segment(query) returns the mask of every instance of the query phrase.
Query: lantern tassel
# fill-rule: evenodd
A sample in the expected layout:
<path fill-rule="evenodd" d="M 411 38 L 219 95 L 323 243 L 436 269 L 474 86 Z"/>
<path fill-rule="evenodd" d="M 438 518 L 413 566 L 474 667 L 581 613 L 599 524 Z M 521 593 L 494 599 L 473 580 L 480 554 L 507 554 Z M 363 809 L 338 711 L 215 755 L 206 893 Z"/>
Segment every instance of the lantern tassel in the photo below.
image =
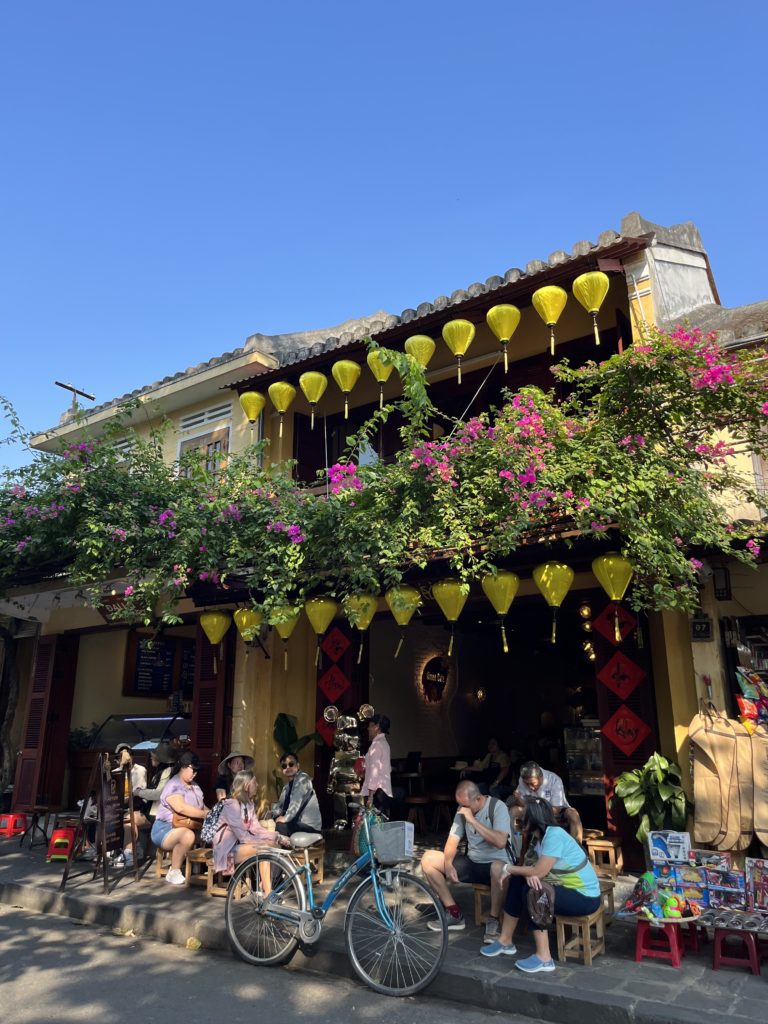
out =
<path fill-rule="evenodd" d="M 454 641 L 454 627 L 452 622 L 451 627 L 451 632 L 448 650 L 448 657 L 452 656 Z"/>
<path fill-rule="evenodd" d="M 379 406 L 380 409 L 383 409 L 383 384 L 384 383 L 380 382 Z"/>
<path fill-rule="evenodd" d="M 622 638 L 618 613 L 618 603 L 614 603 L 614 630 L 615 640 L 617 644 L 621 643 Z"/>
<path fill-rule="evenodd" d="M 503 650 L 504 654 L 508 654 L 509 650 L 504 622 L 502 619 L 501 626 L 501 631 Z"/>
<path fill-rule="evenodd" d="M 357 664 L 360 665 L 362 661 L 363 650 L 364 644 L 364 634 L 361 633 L 357 660 Z"/>
<path fill-rule="evenodd" d="M 279 422 L 279 438 L 282 439 L 283 435 L 283 415 L 284 414 L 280 413 Z"/>
<path fill-rule="evenodd" d="M 284 641 L 284 671 L 287 672 L 288 668 L 288 654 L 287 641 Z"/>
<path fill-rule="evenodd" d="M 395 651 L 394 658 L 397 658 L 401 650 L 404 640 L 405 632 L 403 628 L 400 633 L 399 641 Z"/>
<path fill-rule="evenodd" d="M 504 373 L 507 374 L 508 370 L 508 355 L 507 342 L 503 342 L 503 351 L 504 369 Z"/>
<path fill-rule="evenodd" d="M 253 421 L 251 421 L 250 426 L 250 445 L 252 446 L 254 443 L 254 426 Z"/>
<path fill-rule="evenodd" d="M 319 666 L 320 652 L 320 638 L 318 634 L 318 639 L 316 648 L 315 665 L 317 667 Z"/>
<path fill-rule="evenodd" d="M 551 354 L 554 358 L 555 352 L 555 341 L 554 324 L 550 324 L 550 346 Z"/>
<path fill-rule="evenodd" d="M 458 369 L 457 376 L 458 380 L 458 384 L 461 384 L 462 380 L 461 371 L 461 356 L 457 356 Z"/>
<path fill-rule="evenodd" d="M 313 403 L 311 406 L 311 428 L 313 431 L 314 427 L 314 410 L 315 408 Z"/>
<path fill-rule="evenodd" d="M 556 621 L 557 609 L 553 607 L 553 615 L 551 637 L 551 642 L 553 645 L 556 644 Z"/>
<path fill-rule="evenodd" d="M 597 321 L 597 314 L 596 312 L 592 314 L 593 318 L 593 323 L 595 338 L 596 346 L 600 346 L 600 338 Z"/>
<path fill-rule="evenodd" d="M 345 420 L 348 419 L 348 393 L 345 393 L 344 410 L 344 416 Z"/>

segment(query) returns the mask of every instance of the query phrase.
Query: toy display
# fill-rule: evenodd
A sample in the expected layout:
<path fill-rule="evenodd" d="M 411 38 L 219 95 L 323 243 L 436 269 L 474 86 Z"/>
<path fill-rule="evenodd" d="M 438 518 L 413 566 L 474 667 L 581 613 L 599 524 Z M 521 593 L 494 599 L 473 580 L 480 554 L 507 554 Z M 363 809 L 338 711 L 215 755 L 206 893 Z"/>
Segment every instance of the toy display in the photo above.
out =
<path fill-rule="evenodd" d="M 664 831 L 651 831 L 648 836 L 648 841 L 651 863 L 661 863 L 687 861 L 691 846 L 689 833 L 666 830 Z"/>
<path fill-rule="evenodd" d="M 357 769 L 360 756 L 359 722 L 373 716 L 374 710 L 370 704 L 363 704 L 356 714 L 342 714 L 336 706 L 332 705 L 325 708 L 323 715 L 325 721 L 336 725 L 333 743 L 334 755 L 328 778 L 327 792 L 334 795 L 334 829 L 343 830 L 348 827 L 349 815 L 347 804 L 349 798 L 359 794 L 361 786 L 360 774 Z"/>
<path fill-rule="evenodd" d="M 745 864 L 746 870 L 746 881 L 749 906 L 752 910 L 768 914 L 768 860 L 752 858 L 746 858 Z"/>
<path fill-rule="evenodd" d="M 664 902 L 659 898 L 662 893 L 665 899 L 671 891 L 684 900 L 693 915 L 710 908 L 745 909 L 747 905 L 746 881 L 744 872 L 733 869 L 731 854 L 691 848 L 688 833 L 656 832 L 649 835 L 649 847 L 653 864 L 652 872 L 657 892 L 656 901 L 663 913 Z"/>

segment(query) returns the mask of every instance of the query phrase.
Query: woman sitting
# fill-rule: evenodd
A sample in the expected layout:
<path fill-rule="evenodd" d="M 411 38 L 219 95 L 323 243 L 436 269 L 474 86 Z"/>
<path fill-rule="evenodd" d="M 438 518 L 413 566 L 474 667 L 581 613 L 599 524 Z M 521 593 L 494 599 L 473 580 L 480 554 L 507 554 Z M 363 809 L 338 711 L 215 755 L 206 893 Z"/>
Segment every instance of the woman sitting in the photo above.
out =
<path fill-rule="evenodd" d="M 179 758 L 160 796 L 156 819 L 152 827 L 151 836 L 153 842 L 157 847 L 171 852 L 171 865 L 165 880 L 172 885 L 185 885 L 185 878 L 181 867 L 196 838 L 196 830 L 189 827 L 172 825 L 174 814 L 202 822 L 208 810 L 204 803 L 203 792 L 194 780 L 201 764 L 197 755 L 190 751 L 185 751 Z"/>
<path fill-rule="evenodd" d="M 280 759 L 285 784 L 277 802 L 272 804 L 271 811 L 275 821 L 277 831 L 283 835 L 289 836 L 296 832 L 321 832 L 322 822 L 320 809 L 317 797 L 314 791 L 311 778 L 301 770 L 297 755 L 285 753 Z"/>
<path fill-rule="evenodd" d="M 213 841 L 213 870 L 228 872 L 236 865 L 253 856 L 265 846 L 290 846 L 289 841 L 278 834 L 272 821 L 259 821 L 269 810 L 265 800 L 259 797 L 260 788 L 252 770 L 246 769 L 237 773 L 233 781 L 230 798 L 225 799 L 218 822 L 218 829 Z"/>
<path fill-rule="evenodd" d="M 135 763 L 129 743 L 119 743 L 114 751 L 118 757 L 117 767 L 112 771 L 120 781 L 121 776 L 125 778 L 124 798 L 126 809 L 128 805 L 128 777 L 130 777 L 130 786 L 133 797 L 134 817 L 133 838 L 131 834 L 130 814 L 126 813 L 124 820 L 123 853 L 113 859 L 113 867 L 133 867 L 133 852 L 132 837 L 134 843 L 138 841 L 138 829 L 148 824 L 148 819 L 145 814 L 149 806 L 138 795 L 137 791 L 147 786 L 147 771 L 143 765 Z"/>
<path fill-rule="evenodd" d="M 542 880 L 554 885 L 555 899 L 554 912 L 566 916 L 586 916 L 596 911 L 601 905 L 599 883 L 594 870 L 582 848 L 565 829 L 558 826 L 551 805 L 541 798 L 530 797 L 525 800 L 523 827 L 531 840 L 523 865 L 506 864 L 502 876 L 510 875 L 503 919 L 499 939 L 481 949 L 483 956 L 516 955 L 513 940 L 519 917 L 527 913 L 527 896 L 529 889 L 540 890 Z M 550 953 L 548 932 L 545 927 L 531 923 L 537 953 L 516 963 L 516 967 L 527 973 L 555 971 L 555 965 Z"/>
<path fill-rule="evenodd" d="M 214 788 L 217 801 L 225 800 L 230 794 L 234 778 L 242 769 L 252 769 L 254 764 L 253 757 L 234 751 L 225 758 L 219 764 Z"/>

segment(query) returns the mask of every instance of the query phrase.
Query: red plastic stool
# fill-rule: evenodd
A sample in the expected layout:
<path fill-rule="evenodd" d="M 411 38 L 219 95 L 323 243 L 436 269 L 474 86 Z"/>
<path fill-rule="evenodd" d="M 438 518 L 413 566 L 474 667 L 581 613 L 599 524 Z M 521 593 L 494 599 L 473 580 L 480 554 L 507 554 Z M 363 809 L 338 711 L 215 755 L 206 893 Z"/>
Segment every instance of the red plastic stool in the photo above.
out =
<path fill-rule="evenodd" d="M 58 828 L 53 831 L 50 839 L 46 861 L 48 863 L 52 861 L 63 860 L 67 860 L 70 856 L 75 836 L 75 829 L 69 828 Z"/>
<path fill-rule="evenodd" d="M 683 950 L 689 950 L 693 952 L 699 952 L 702 943 L 708 942 L 708 937 L 706 929 L 702 928 L 694 921 L 684 922 L 679 925 Z"/>
<path fill-rule="evenodd" d="M 734 966 L 749 966 L 754 975 L 760 975 L 760 958 L 758 950 L 757 938 L 753 933 L 735 929 L 725 928 L 715 928 L 713 951 L 713 970 L 719 970 L 721 965 Z M 725 954 L 726 941 L 730 938 L 736 938 L 740 940 L 741 946 L 737 947 L 740 951 L 740 955 Z"/>
<path fill-rule="evenodd" d="M 9 837 L 22 834 L 27 830 L 27 819 L 25 813 L 9 813 L 0 815 L 0 835 Z"/>
<path fill-rule="evenodd" d="M 678 924 L 662 924 L 645 920 L 638 920 L 636 936 L 635 961 L 639 962 L 645 957 L 656 958 L 670 961 L 673 967 L 677 968 L 681 967 L 681 960 L 684 952 Z"/>

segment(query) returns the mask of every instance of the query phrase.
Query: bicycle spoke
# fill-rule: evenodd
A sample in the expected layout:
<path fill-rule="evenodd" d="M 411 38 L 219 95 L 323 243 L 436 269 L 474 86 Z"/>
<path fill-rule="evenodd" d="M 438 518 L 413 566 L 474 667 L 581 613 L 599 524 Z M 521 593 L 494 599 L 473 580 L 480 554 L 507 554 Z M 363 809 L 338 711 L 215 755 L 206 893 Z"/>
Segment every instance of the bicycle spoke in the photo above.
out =
<path fill-rule="evenodd" d="M 282 963 L 290 957 L 297 947 L 295 922 L 281 919 L 278 915 L 282 909 L 302 909 L 305 904 L 305 894 L 299 878 L 293 875 L 293 868 L 271 852 L 256 855 L 237 869 L 227 897 L 226 914 L 227 932 L 234 948 L 241 957 L 251 963 Z M 262 882 L 262 875 L 268 876 L 269 884 Z M 269 896 L 262 895 L 265 888 L 271 889 Z"/>

